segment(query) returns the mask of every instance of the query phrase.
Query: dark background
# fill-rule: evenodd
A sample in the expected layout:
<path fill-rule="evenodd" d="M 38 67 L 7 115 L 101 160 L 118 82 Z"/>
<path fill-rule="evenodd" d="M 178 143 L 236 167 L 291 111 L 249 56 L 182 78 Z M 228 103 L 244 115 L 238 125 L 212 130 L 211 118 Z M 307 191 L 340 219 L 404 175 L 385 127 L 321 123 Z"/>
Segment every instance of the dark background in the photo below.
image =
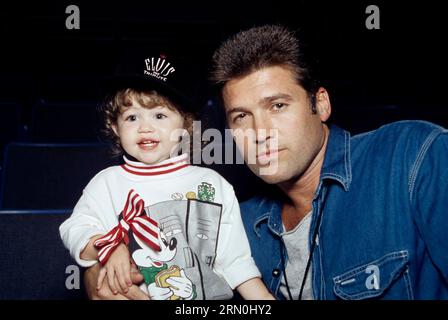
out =
<path fill-rule="evenodd" d="M 191 61 L 192 72 L 187 82 L 194 87 L 202 118 L 209 126 L 224 129 L 224 120 L 207 80 L 212 53 L 224 39 L 240 30 L 266 23 L 281 23 L 300 31 L 301 37 L 320 77 L 331 96 L 334 122 L 354 133 L 370 130 L 389 122 L 405 119 L 423 119 L 448 127 L 448 113 L 445 87 L 447 82 L 446 13 L 439 1 L 324 1 L 275 0 L 159 1 L 149 0 L 140 2 L 128 0 L 117 3 L 102 1 L 37 1 L 33 3 L 17 0 L 0 6 L 0 149 L 8 151 L 0 154 L 0 224 L 5 231 L 0 236 L 0 299 L 85 299 L 82 289 L 70 290 L 64 285 L 68 276 L 66 267 L 74 264 L 59 238 L 58 226 L 67 218 L 88 181 L 101 169 L 111 164 L 107 146 L 92 144 L 102 142 L 95 107 L 101 99 L 101 88 L 104 78 L 112 74 L 122 53 L 136 50 L 167 51 Z M 234 187 L 240 202 L 261 191 L 271 191 L 249 172 L 245 165 L 218 165 L 211 166 L 224 175 Z M 365 9 L 370 3 L 380 7 L 380 30 L 367 30 Z M 80 30 L 66 30 L 66 6 L 76 4 L 80 10 Z"/>
<path fill-rule="evenodd" d="M 96 79 L 112 72 L 121 51 L 139 48 L 170 50 L 185 56 L 194 63 L 196 72 L 190 80 L 202 86 L 201 94 L 205 100 L 209 98 L 206 80 L 212 54 L 222 40 L 239 30 L 265 23 L 281 23 L 301 31 L 312 55 L 319 63 L 319 69 L 331 94 L 336 114 L 350 108 L 354 108 L 337 119 L 351 127 L 356 121 L 355 129 L 371 129 L 368 125 L 361 127 L 363 123 L 370 123 L 371 119 L 363 119 L 363 108 L 378 108 L 385 112 L 383 121 L 388 121 L 388 114 L 399 117 L 417 116 L 426 117 L 438 113 L 432 120 L 446 122 L 444 92 L 447 63 L 445 11 L 440 3 L 435 1 L 414 2 L 406 1 L 286 1 L 282 0 L 262 1 L 227 0 L 223 1 L 125 1 L 118 4 L 104 1 L 41 1 L 34 3 L 16 1 L 14 6 L 8 5 L 0 7 L 0 32 L 1 47 L 0 72 L 2 83 L 0 99 L 12 98 L 31 105 L 36 99 L 59 100 L 89 100 L 98 98 Z M 366 6 L 374 3 L 380 7 L 381 30 L 367 30 L 365 26 Z M 80 8 L 81 30 L 66 30 L 65 23 L 67 16 L 64 9 L 70 4 L 76 4 Z M 76 84 L 76 78 L 86 80 Z"/>
<path fill-rule="evenodd" d="M 194 71 L 189 82 L 194 85 L 199 107 L 203 109 L 201 115 L 211 127 L 224 129 L 224 120 L 207 79 L 212 53 L 222 41 L 239 30 L 266 23 L 280 23 L 299 31 L 308 52 L 315 62 L 315 68 L 330 94 L 333 106 L 333 122 L 355 133 L 371 130 L 385 123 L 403 119 L 424 119 L 448 127 L 448 113 L 445 93 L 447 62 L 445 12 L 438 1 L 415 2 L 403 1 L 288 1 L 281 0 L 261 1 L 226 0 L 222 1 L 123 1 L 119 3 L 100 1 L 76 1 L 41 1 L 34 3 L 17 1 L 0 7 L 0 101 L 15 101 L 21 105 L 20 123 L 21 129 L 16 141 L 33 141 L 33 107 L 40 103 L 62 103 L 97 104 L 101 97 L 101 84 L 104 77 L 112 74 L 123 52 L 135 50 L 165 50 L 186 58 Z M 231 170 L 218 165 L 214 167 L 234 183 L 241 197 L 246 199 L 248 184 L 241 184 L 240 174 L 245 171 L 244 166 L 233 166 Z M 80 30 L 69 30 L 65 28 L 66 6 L 76 4 L 80 10 Z M 376 4 L 380 10 L 380 30 L 368 30 L 365 26 L 366 6 Z M 64 129 L 68 126 L 83 128 L 83 120 L 70 115 L 63 122 Z M 103 141 L 94 133 L 90 138 L 83 135 L 82 140 Z M 58 120 L 47 126 L 56 132 Z"/>

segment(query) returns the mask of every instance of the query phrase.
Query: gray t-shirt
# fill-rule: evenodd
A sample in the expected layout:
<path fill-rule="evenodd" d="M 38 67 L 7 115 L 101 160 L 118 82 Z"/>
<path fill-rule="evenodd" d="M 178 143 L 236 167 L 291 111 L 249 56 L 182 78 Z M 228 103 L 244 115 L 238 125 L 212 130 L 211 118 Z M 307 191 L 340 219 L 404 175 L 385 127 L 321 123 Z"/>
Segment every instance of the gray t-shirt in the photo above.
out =
<path fill-rule="evenodd" d="M 282 232 L 282 236 L 288 255 L 288 260 L 286 264 L 286 274 L 290 291 L 293 299 L 298 299 L 299 294 L 303 279 L 304 274 L 309 256 L 309 247 L 308 243 L 312 213 L 311 210 L 300 222 L 293 230 Z M 302 300 L 313 300 L 313 294 L 311 284 L 311 280 L 312 276 L 311 272 L 312 268 L 310 266 L 306 279 L 302 295 Z M 289 297 L 284 276 L 282 276 L 280 286 L 281 293 L 289 300 Z"/>

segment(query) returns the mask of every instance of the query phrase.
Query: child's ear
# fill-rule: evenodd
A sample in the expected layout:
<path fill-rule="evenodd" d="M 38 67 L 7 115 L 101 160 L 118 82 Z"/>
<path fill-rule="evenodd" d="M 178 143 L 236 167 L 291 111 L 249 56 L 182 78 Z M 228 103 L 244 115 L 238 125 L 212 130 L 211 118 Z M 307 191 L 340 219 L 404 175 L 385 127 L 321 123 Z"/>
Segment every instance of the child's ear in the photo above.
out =
<path fill-rule="evenodd" d="M 112 125 L 111 123 L 111 127 L 116 136 L 119 137 L 117 126 L 114 122 Z"/>

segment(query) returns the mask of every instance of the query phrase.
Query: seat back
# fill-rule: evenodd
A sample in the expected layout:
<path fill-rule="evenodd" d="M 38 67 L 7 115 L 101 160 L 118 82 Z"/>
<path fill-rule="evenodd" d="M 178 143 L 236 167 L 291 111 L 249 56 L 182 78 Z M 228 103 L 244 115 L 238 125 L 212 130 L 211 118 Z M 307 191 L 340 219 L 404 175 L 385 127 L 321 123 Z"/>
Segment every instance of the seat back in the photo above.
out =
<path fill-rule="evenodd" d="M 111 157 L 108 145 L 104 144 L 48 144 L 14 143 L 8 145 L 5 152 L 0 197 L 0 209 L 62 209 L 73 208 L 80 197 L 84 188 L 90 180 L 101 170 L 118 162 Z"/>
<path fill-rule="evenodd" d="M 0 102 L 0 148 L 2 148 L 8 143 L 14 141 L 19 137 L 20 129 L 20 116 L 21 108 L 19 104 L 14 102 Z"/>
<path fill-rule="evenodd" d="M 100 133 L 101 125 L 95 104 L 75 103 L 46 103 L 40 102 L 33 107 L 30 131 L 30 137 L 32 142 L 55 143 L 66 143 L 99 142 L 101 138 Z"/>
<path fill-rule="evenodd" d="M 0 299 L 16 300 L 21 299 L 34 300 L 63 299 L 87 299 L 82 284 L 83 271 L 70 256 L 68 250 L 64 247 L 59 235 L 59 226 L 68 216 L 70 212 L 55 214 L 50 211 L 37 213 L 32 211 L 17 213 L 0 211 L 0 221 L 2 228 L 0 235 L 0 288 Z"/>

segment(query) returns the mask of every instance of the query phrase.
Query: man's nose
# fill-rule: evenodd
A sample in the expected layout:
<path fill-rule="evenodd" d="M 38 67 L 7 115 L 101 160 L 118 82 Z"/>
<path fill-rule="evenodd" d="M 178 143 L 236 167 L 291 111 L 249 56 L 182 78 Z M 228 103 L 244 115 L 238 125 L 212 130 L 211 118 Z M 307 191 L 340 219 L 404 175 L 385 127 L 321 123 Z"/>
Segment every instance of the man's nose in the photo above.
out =
<path fill-rule="evenodd" d="M 254 117 L 255 142 L 257 144 L 262 144 L 264 143 L 271 138 L 271 122 L 269 118 L 269 116 L 263 115 L 258 115 Z"/>

